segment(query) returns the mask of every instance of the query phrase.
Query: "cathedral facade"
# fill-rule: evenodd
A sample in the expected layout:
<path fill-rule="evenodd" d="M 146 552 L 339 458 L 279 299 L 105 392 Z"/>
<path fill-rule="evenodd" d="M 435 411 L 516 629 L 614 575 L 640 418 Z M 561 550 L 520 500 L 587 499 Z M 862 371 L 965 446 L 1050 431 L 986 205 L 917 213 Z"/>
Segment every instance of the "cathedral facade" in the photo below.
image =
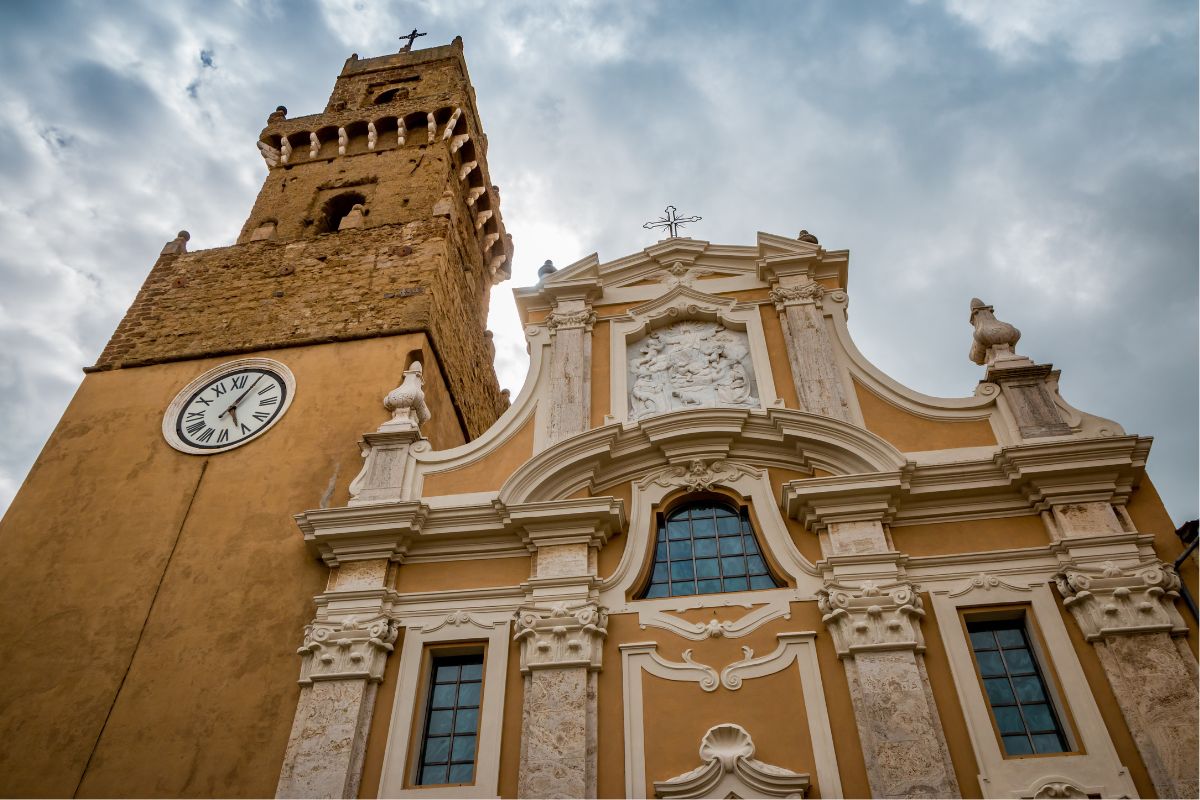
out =
<path fill-rule="evenodd" d="M 512 256 L 460 39 L 450 45 L 346 62 L 323 113 L 294 118 L 278 108 L 258 140 L 268 177 L 235 245 L 189 253 L 185 231 L 166 246 L 129 311 L 82 385 L 0 526 L 12 567 L 0 590 L 8 646 L 0 650 L 0 794 L 10 796 L 549 797 L 1197 797 L 1197 619 L 1181 605 L 1175 529 L 1145 470 L 1153 441 L 1066 403 L 1056 370 L 1021 353 L 1018 330 L 977 299 L 964 309 L 963 343 L 980 376 L 970 397 L 935 399 L 902 386 L 864 358 L 848 335 L 849 255 L 805 232 L 722 245 L 674 235 L 614 261 L 591 255 L 514 291 L 530 354 L 530 374 L 515 400 L 498 389 L 486 316 L 490 288 L 510 275 Z"/>

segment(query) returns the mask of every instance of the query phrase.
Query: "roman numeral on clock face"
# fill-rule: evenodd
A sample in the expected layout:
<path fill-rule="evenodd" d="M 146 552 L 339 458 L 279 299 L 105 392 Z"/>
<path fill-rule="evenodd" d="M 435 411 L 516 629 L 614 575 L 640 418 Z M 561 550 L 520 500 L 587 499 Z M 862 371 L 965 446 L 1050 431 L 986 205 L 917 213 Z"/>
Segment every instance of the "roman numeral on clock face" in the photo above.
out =
<path fill-rule="evenodd" d="M 187 433 L 194 435 L 206 427 L 205 423 L 201 420 L 189 424 L 186 429 Z"/>
<path fill-rule="evenodd" d="M 197 419 L 204 419 L 204 412 L 200 411 L 192 411 L 187 413 L 187 420 L 191 422 Z"/>
<path fill-rule="evenodd" d="M 248 381 L 249 375 L 240 375 L 231 377 L 231 382 L 234 389 L 240 389 L 244 387 Z"/>
<path fill-rule="evenodd" d="M 208 428 L 206 427 L 202 434 L 198 438 L 199 441 L 207 443 L 210 439 L 211 440 L 215 432 L 214 428 Z"/>
<path fill-rule="evenodd" d="M 270 418 L 270 414 L 266 412 L 255 412 L 251 415 L 257 420 L 261 421 L 265 421 Z"/>
<path fill-rule="evenodd" d="M 219 383 L 212 386 L 214 392 L 216 397 L 223 395 L 228 391 L 223 381 Z"/>
<path fill-rule="evenodd" d="M 280 398 L 274 397 L 269 397 L 263 399 L 259 401 L 259 406 L 268 406 L 277 404 Z"/>
<path fill-rule="evenodd" d="M 216 440 L 218 444 L 223 443 L 228 441 L 229 437 L 229 431 L 226 429 L 222 429 L 218 435 L 217 440 Z"/>

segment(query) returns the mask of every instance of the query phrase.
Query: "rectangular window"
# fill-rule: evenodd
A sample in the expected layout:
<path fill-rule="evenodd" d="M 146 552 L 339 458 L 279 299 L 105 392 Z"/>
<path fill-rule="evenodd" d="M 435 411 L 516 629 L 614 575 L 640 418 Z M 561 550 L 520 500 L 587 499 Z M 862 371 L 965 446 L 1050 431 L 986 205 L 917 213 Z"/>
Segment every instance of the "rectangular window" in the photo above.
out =
<path fill-rule="evenodd" d="M 419 786 L 445 784 L 468 784 L 474 781 L 482 686 L 483 652 L 465 655 L 432 656 L 429 687 L 426 703 L 425 721 L 415 784 Z"/>
<path fill-rule="evenodd" d="M 989 706 L 1006 755 L 1011 757 L 1039 754 L 1063 753 L 1071 750 L 1030 641 L 1023 617 L 1014 619 L 967 621 L 966 625 L 974 658 Z"/>

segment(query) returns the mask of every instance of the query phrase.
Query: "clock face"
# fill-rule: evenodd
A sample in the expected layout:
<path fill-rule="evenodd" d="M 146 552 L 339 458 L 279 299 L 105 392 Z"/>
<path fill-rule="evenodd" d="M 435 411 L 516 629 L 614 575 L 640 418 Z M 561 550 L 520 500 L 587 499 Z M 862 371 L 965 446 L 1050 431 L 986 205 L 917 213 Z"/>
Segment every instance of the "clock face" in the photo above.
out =
<path fill-rule="evenodd" d="M 267 359 L 241 359 L 209 371 L 184 388 L 171 405 L 164 420 L 164 435 L 173 447 L 188 453 L 208 454 L 230 449 L 245 443 L 264 433 L 283 415 L 290 403 L 294 389 L 294 380 L 285 366 Z"/>

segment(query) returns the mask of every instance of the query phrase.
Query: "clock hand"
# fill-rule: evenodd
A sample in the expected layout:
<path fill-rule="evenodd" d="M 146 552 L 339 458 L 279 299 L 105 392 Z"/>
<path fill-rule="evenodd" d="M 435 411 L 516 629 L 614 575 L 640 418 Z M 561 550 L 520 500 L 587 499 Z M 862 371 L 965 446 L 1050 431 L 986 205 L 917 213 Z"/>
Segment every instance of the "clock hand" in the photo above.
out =
<path fill-rule="evenodd" d="M 236 415 L 236 404 L 228 409 L 227 410 L 230 414 L 232 420 L 235 426 L 239 426 L 239 424 Z"/>
<path fill-rule="evenodd" d="M 260 373 L 258 377 L 233 403 L 233 404 L 218 416 L 219 419 L 229 412 L 234 410 L 240 403 L 250 392 L 263 377 L 263 373 Z"/>

